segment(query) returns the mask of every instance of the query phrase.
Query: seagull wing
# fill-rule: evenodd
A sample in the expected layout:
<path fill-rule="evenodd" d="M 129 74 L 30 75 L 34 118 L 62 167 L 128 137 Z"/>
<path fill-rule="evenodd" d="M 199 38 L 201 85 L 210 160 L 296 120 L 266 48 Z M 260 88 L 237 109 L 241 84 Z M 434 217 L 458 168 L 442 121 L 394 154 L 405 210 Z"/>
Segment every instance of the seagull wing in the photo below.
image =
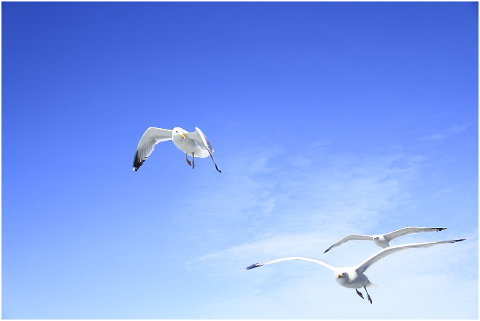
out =
<path fill-rule="evenodd" d="M 355 267 L 356 270 L 363 273 L 365 271 L 373 264 L 389 255 L 405 250 L 413 248 L 420 248 L 429 247 L 440 244 L 453 243 L 466 240 L 464 239 L 456 239 L 458 240 L 441 241 L 437 242 L 419 243 L 408 244 L 388 247 L 375 254 L 361 263 Z"/>
<path fill-rule="evenodd" d="M 364 235 L 350 234 L 352 235 L 348 235 L 328 248 L 324 253 L 325 253 L 336 247 L 337 247 L 346 242 L 354 240 L 369 240 L 373 241 L 373 237 L 372 236 Z"/>
<path fill-rule="evenodd" d="M 221 171 L 218 167 L 213 156 L 214 149 L 213 148 L 207 138 L 201 130 L 197 127 L 195 127 L 195 132 L 191 133 L 186 133 L 185 135 L 189 138 L 196 142 L 200 147 L 207 150 L 213 161 L 217 170 L 217 171 L 221 172 Z"/>
<path fill-rule="evenodd" d="M 303 257 L 288 257 L 284 258 L 270 260 L 266 260 L 262 262 L 253 264 L 245 268 L 244 270 L 248 270 L 266 265 L 288 260 L 301 260 L 313 262 L 324 266 L 328 268 L 333 271 L 335 270 L 335 267 L 321 260 Z"/>
<path fill-rule="evenodd" d="M 214 152 L 214 150 L 207 138 L 201 130 L 197 127 L 195 127 L 195 132 L 191 132 L 184 134 L 188 137 L 193 140 L 201 147 L 208 150 L 210 154 Z"/>
<path fill-rule="evenodd" d="M 138 169 L 153 151 L 156 144 L 160 143 L 165 141 L 172 140 L 172 130 L 151 127 L 146 130 L 138 144 L 133 163 L 133 171 L 137 171 Z"/>
<path fill-rule="evenodd" d="M 447 228 L 437 228 L 417 227 L 406 227 L 389 233 L 384 235 L 384 236 L 387 241 L 390 241 L 394 239 L 405 235 L 418 233 L 425 232 L 437 232 L 443 230 Z"/>

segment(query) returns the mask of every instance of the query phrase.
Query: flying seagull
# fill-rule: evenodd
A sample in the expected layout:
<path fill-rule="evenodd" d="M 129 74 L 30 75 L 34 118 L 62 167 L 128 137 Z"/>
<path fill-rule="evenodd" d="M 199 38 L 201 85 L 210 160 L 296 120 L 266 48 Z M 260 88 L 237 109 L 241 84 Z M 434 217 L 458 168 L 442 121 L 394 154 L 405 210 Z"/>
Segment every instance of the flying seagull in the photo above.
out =
<path fill-rule="evenodd" d="M 195 165 L 194 159 L 195 157 L 204 158 L 210 156 L 212 159 L 218 172 L 221 172 L 215 162 L 213 155 L 214 150 L 207 138 L 199 128 L 195 126 L 195 132 L 188 132 L 179 127 L 176 127 L 172 130 L 150 127 L 145 132 L 139 142 L 135 155 L 133 163 L 133 171 L 137 171 L 138 169 L 153 151 L 156 144 L 166 141 L 172 140 L 175 145 L 186 154 L 186 161 L 193 169 Z M 188 159 L 188 155 L 192 156 L 192 162 Z"/>
<path fill-rule="evenodd" d="M 436 232 L 441 231 L 447 228 L 438 228 L 416 227 L 406 227 L 386 234 L 372 235 L 374 236 L 364 235 L 352 234 L 345 237 L 340 240 L 328 248 L 324 253 L 325 253 L 336 247 L 337 247 L 346 242 L 354 240 L 367 240 L 374 241 L 379 247 L 385 248 L 390 246 L 389 242 L 394 239 L 405 235 L 410 234 L 425 232 Z"/>
<path fill-rule="evenodd" d="M 466 240 L 464 239 L 460 239 L 456 240 L 443 241 L 435 242 L 406 244 L 389 247 L 382 250 L 370 257 L 358 265 L 351 267 L 335 267 L 321 260 L 303 257 L 289 257 L 271 260 L 266 260 L 262 262 L 250 265 L 243 270 L 248 270 L 266 265 L 288 260 L 303 260 L 313 262 L 327 267 L 335 273 L 337 283 L 348 288 L 355 288 L 356 292 L 362 299 L 364 298 L 362 293 L 358 291 L 358 288 L 364 288 L 368 297 L 369 302 L 372 303 L 372 299 L 368 293 L 366 287 L 376 287 L 376 285 L 372 284 L 364 273 L 372 264 L 392 254 L 405 250 L 413 248 L 430 247 L 438 244 L 453 243 Z"/>

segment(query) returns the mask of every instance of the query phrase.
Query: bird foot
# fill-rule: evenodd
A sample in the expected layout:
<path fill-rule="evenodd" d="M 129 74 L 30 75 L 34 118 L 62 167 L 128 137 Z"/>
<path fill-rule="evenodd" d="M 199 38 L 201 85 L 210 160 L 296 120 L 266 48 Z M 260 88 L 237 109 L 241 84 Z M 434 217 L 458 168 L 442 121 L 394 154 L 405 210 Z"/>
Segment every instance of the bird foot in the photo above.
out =
<path fill-rule="evenodd" d="M 356 293 L 363 299 L 364 299 L 364 297 L 362 293 L 357 290 L 359 289 L 356 289 Z"/>
<path fill-rule="evenodd" d="M 371 304 L 373 304 L 372 300 L 370 296 L 371 295 L 368 295 L 368 299 Z"/>
<path fill-rule="evenodd" d="M 192 166 L 192 164 L 189 160 L 187 154 L 186 155 L 186 161 L 188 164 L 188 165 Z"/>

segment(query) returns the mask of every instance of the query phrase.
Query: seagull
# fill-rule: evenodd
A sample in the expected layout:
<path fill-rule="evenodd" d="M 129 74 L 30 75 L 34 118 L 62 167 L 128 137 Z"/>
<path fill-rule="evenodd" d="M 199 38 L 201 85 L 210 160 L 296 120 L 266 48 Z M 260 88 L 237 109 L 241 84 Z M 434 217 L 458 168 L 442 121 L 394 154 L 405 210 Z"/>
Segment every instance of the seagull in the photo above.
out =
<path fill-rule="evenodd" d="M 394 239 L 405 235 L 410 234 L 425 232 L 436 232 L 441 231 L 447 228 L 438 228 L 416 227 L 407 227 L 385 234 L 373 235 L 373 236 L 353 234 L 347 236 L 343 238 L 328 248 L 324 253 L 325 253 L 336 247 L 337 247 L 346 242 L 354 240 L 367 240 L 374 241 L 379 247 L 385 248 L 390 246 L 389 242 Z"/>
<path fill-rule="evenodd" d="M 384 258 L 392 254 L 405 250 L 413 248 L 429 247 L 434 245 L 464 241 L 466 239 L 458 239 L 456 240 L 443 241 L 435 242 L 406 244 L 389 247 L 382 250 L 370 257 L 358 265 L 351 267 L 335 267 L 322 260 L 304 257 L 289 257 L 271 260 L 266 260 L 262 262 L 253 264 L 243 270 L 248 270 L 266 265 L 288 260 L 301 260 L 313 262 L 324 266 L 335 272 L 334 273 L 338 284 L 348 288 L 355 288 L 357 294 L 364 300 L 363 294 L 357 290 L 360 288 L 364 288 L 368 297 L 369 302 L 372 304 L 372 300 L 367 290 L 367 287 L 379 287 L 376 285 L 372 284 L 364 273 L 371 265 Z"/>
<path fill-rule="evenodd" d="M 153 151 L 156 144 L 166 141 L 172 140 L 175 145 L 186 154 L 186 161 L 193 169 L 195 166 L 194 159 L 195 157 L 204 158 L 210 156 L 212 159 L 218 172 L 222 172 L 221 171 L 216 164 L 213 155 L 214 150 L 207 138 L 199 128 L 195 126 L 195 132 L 188 132 L 179 127 L 176 127 L 172 130 L 150 127 L 145 132 L 139 142 L 135 155 L 133 163 L 133 172 L 137 171 L 138 169 Z M 188 155 L 192 156 L 192 162 L 188 159 Z"/>

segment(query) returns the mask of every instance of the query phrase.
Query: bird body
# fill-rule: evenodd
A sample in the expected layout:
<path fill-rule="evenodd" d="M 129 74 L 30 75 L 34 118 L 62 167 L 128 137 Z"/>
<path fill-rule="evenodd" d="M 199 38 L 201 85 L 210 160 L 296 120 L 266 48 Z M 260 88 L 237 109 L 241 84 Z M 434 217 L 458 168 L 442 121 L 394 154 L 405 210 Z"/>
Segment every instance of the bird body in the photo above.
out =
<path fill-rule="evenodd" d="M 176 126 L 172 132 L 172 140 L 176 147 L 183 151 L 187 154 L 195 157 L 204 158 L 209 156 L 209 152 L 206 150 L 201 148 L 196 144 L 194 140 L 188 137 L 188 132 Z M 213 154 L 213 148 L 212 151 Z M 182 136 L 183 133 L 183 138 Z"/>
<path fill-rule="evenodd" d="M 385 237 L 384 235 L 374 235 L 373 238 L 374 243 L 383 248 L 389 247 L 390 245 L 388 241 Z"/>
<path fill-rule="evenodd" d="M 370 284 L 370 282 L 365 274 L 359 272 L 355 269 L 351 267 L 344 267 L 335 270 L 335 274 L 337 283 L 342 286 L 349 288 L 361 288 L 366 286 Z"/>

